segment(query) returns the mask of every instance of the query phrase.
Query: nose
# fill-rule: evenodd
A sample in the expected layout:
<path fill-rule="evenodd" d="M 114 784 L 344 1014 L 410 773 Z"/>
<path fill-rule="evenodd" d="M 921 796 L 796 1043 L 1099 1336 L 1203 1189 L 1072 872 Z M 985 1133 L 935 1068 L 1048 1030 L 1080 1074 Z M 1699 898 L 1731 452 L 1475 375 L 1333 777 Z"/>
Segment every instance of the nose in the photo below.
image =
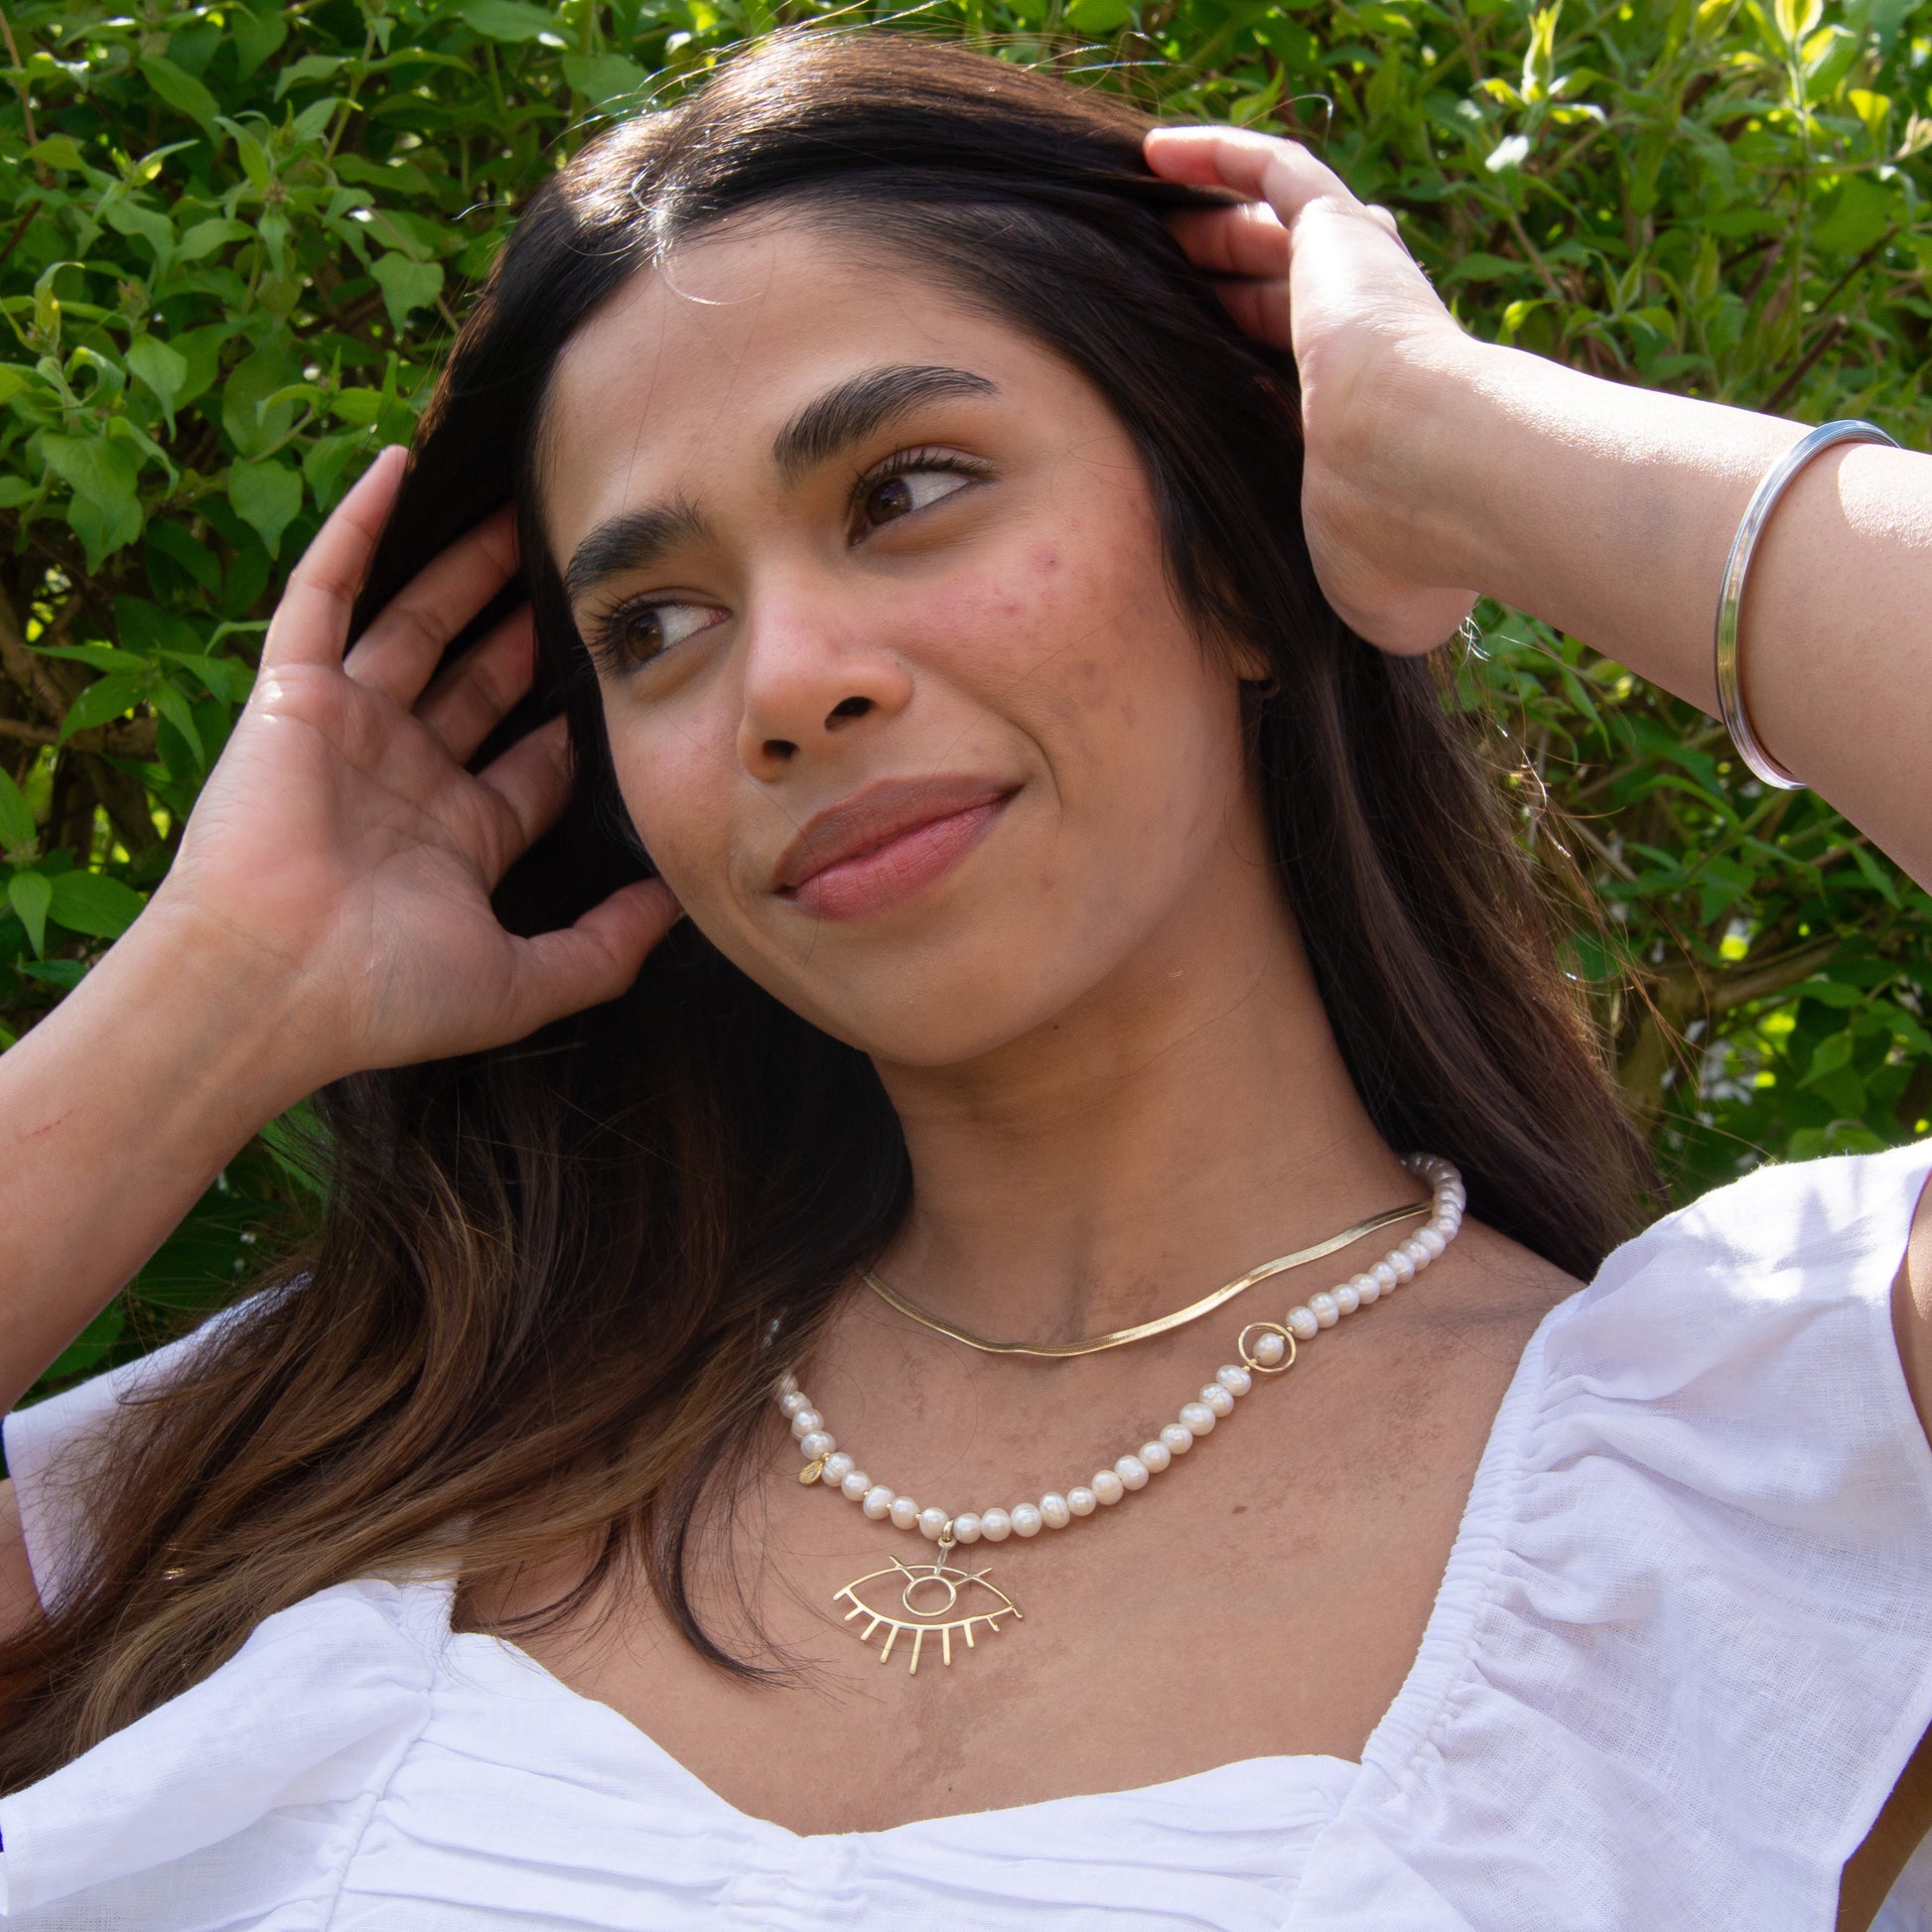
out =
<path fill-rule="evenodd" d="M 876 628 L 842 600 L 796 592 L 748 613 L 742 647 L 743 691 L 737 750 L 744 768 L 757 779 L 772 781 L 803 759 L 829 750 L 841 735 L 886 721 L 903 709 L 911 694 L 911 678 L 897 655 L 876 640 Z"/>

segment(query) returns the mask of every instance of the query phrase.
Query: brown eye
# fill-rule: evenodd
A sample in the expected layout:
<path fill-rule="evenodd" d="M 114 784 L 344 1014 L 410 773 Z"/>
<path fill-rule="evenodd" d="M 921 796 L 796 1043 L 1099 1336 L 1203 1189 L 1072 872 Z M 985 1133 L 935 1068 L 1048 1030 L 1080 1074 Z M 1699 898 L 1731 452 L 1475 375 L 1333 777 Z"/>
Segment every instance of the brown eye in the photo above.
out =
<path fill-rule="evenodd" d="M 957 469 L 936 466 L 909 468 L 875 481 L 861 489 L 857 504 L 860 534 L 927 507 L 969 485 L 976 478 Z"/>
<path fill-rule="evenodd" d="M 874 485 L 867 495 L 864 507 L 868 521 L 876 525 L 906 514 L 916 506 L 909 480 L 901 476 L 892 478 Z"/>
<path fill-rule="evenodd" d="M 633 667 L 650 660 L 703 629 L 723 621 L 725 613 L 709 606 L 669 602 L 635 604 L 620 608 L 608 621 L 595 650 L 598 657 L 615 668 Z"/>

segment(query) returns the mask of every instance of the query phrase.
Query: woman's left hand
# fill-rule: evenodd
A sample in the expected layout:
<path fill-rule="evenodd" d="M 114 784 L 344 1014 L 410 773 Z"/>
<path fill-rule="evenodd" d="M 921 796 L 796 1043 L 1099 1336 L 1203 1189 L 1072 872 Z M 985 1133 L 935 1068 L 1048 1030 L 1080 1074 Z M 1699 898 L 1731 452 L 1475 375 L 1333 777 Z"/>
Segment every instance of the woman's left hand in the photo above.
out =
<path fill-rule="evenodd" d="M 1296 142 L 1228 126 L 1157 129 L 1146 143 L 1150 167 L 1176 183 L 1224 187 L 1251 199 L 1245 206 L 1182 212 L 1170 223 L 1194 262 L 1224 281 L 1222 296 L 1237 323 L 1260 340 L 1295 353 L 1300 378 L 1306 449 L 1303 512 L 1317 578 L 1335 611 L 1364 638 L 1394 652 L 1417 653 L 1445 642 L 1472 608 L 1472 590 L 1429 582 L 1427 531 L 1417 525 L 1427 512 L 1403 486 L 1405 455 L 1429 410 L 1433 391 L 1452 384 L 1471 345 L 1402 244 L 1389 211 L 1361 204 L 1335 174 Z"/>

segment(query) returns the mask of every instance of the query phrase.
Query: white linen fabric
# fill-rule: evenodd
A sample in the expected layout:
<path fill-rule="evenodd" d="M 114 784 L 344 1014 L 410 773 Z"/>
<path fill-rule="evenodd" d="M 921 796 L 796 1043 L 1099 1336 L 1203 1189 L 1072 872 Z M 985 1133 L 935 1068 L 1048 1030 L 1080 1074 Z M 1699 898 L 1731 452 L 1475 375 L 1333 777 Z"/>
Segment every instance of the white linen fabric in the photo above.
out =
<path fill-rule="evenodd" d="M 227 1666 L 36 1785 L 0 1801 L 0 1904 L 26 1927 L 153 1932 L 679 1932 L 692 1926 L 870 1932 L 999 1932 L 1018 1927 L 1315 1932 L 1829 1932 L 1840 1873 L 1932 1718 L 1932 1461 L 1895 1354 L 1888 1295 L 1932 1157 L 1932 1143 L 1886 1155 L 1764 1170 L 1665 1220 L 1609 1258 L 1593 1284 L 1553 1311 L 1527 1348 L 1495 1424 L 1417 1662 L 1357 1765 L 1319 1756 L 1252 1759 L 1155 1787 L 924 1821 L 878 1833 L 802 1837 L 736 1811 L 611 1709 L 576 1695 L 509 1644 L 450 1629 L 446 1583 L 366 1579 L 323 1591 L 265 1620 Z M 55 1590 L 86 1534 L 58 1482 L 64 1453 L 122 1389 L 167 1367 L 163 1355 L 7 1419 L 6 1446 L 38 1582 Z M 1893 1890 L 1882 1932 L 1932 1932 L 1932 1860 L 1922 1854 Z M 1283 1656 L 1309 1653 L 1309 1634 L 1284 1628 Z"/>

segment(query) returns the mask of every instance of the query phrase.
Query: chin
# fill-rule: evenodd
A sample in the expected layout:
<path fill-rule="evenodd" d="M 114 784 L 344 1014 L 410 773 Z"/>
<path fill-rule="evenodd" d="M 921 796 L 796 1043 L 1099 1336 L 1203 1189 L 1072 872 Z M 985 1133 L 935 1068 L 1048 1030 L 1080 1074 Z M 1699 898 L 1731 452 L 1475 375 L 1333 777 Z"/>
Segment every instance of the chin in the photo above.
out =
<path fill-rule="evenodd" d="M 769 992 L 820 1030 L 884 1063 L 930 1069 L 960 1066 L 988 1057 L 1052 1024 L 1078 996 L 1079 987 L 1062 985 L 1063 975 L 1029 975 L 1026 985 L 1015 984 L 1010 960 L 953 955 L 940 971 L 885 970 L 877 975 L 853 974 L 835 989 L 766 984 Z"/>

